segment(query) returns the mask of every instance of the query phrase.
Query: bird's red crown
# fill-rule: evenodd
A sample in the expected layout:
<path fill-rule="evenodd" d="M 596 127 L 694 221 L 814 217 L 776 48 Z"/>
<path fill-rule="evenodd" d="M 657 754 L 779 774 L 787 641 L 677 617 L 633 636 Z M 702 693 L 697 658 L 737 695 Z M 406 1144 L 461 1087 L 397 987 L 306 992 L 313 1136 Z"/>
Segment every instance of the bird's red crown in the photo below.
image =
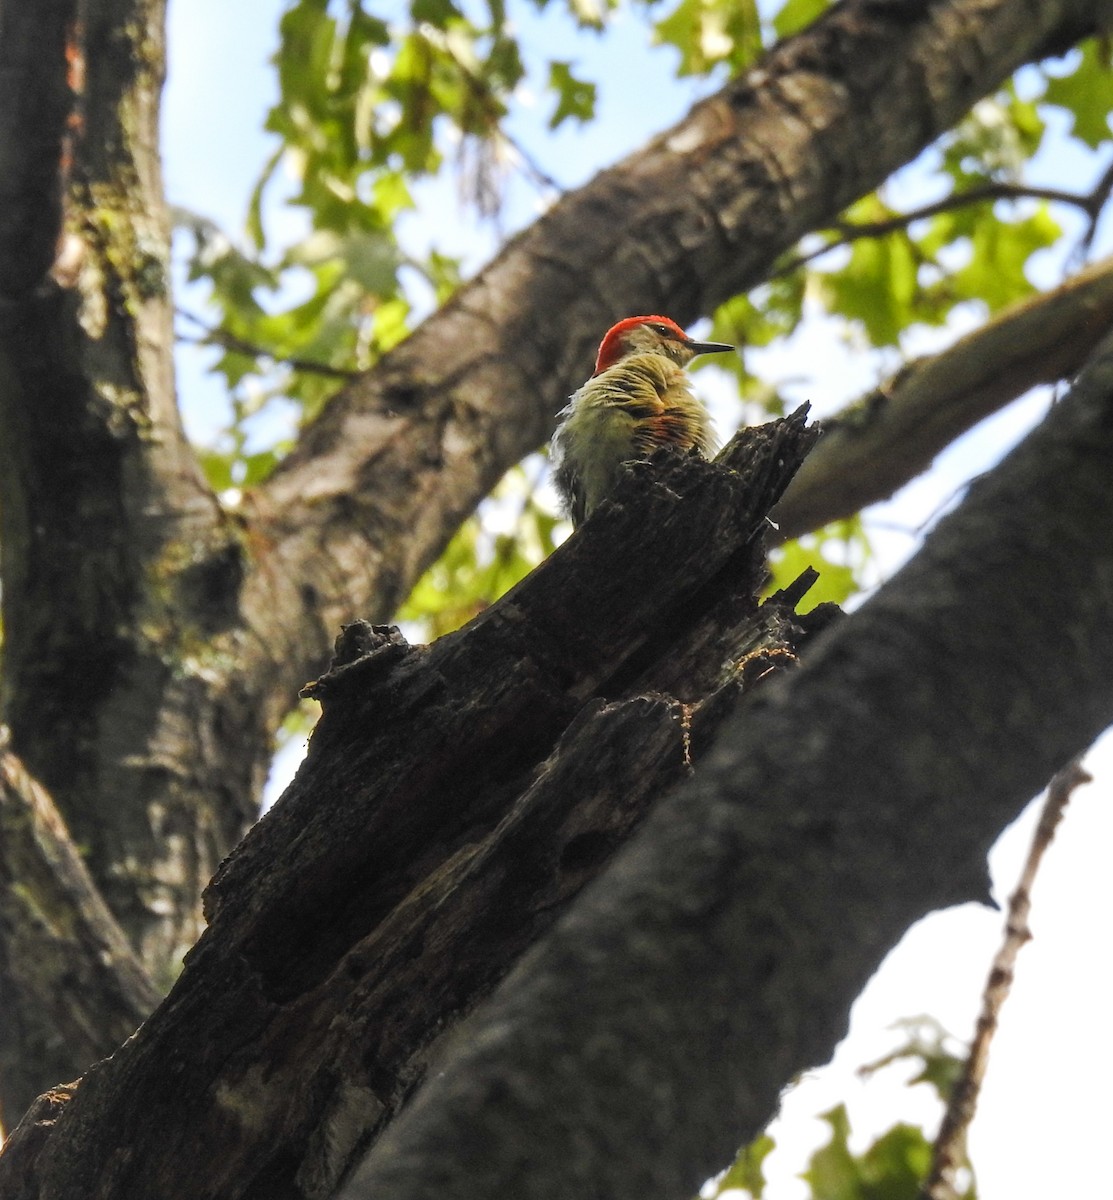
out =
<path fill-rule="evenodd" d="M 624 356 L 626 349 L 624 342 L 626 333 L 634 327 L 645 324 L 652 324 L 664 326 L 680 340 L 688 341 L 687 335 L 672 319 L 659 315 L 642 315 L 629 317 L 617 323 L 608 330 L 599 347 L 594 374 L 597 375 L 611 366 Z"/>

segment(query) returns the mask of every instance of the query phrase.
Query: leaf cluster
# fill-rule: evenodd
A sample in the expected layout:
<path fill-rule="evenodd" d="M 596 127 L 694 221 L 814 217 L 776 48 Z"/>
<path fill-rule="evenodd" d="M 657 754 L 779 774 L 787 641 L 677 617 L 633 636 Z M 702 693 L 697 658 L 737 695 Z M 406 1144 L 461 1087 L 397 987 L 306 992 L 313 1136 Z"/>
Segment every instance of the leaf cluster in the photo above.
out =
<path fill-rule="evenodd" d="M 852 1149 L 853 1133 L 846 1105 L 840 1104 L 819 1115 L 829 1128 L 828 1140 L 814 1152 L 801 1176 L 814 1200 L 918 1200 L 932 1161 L 933 1142 L 923 1129 L 900 1121 L 878 1136 L 859 1154 Z M 945 1105 L 963 1069 L 962 1047 L 956 1047 L 953 1038 L 932 1018 L 920 1017 L 899 1022 L 897 1026 L 905 1035 L 905 1040 L 880 1060 L 862 1067 L 859 1073 L 868 1078 L 895 1064 L 910 1063 L 916 1068 L 907 1085 L 929 1084 Z M 777 1143 L 765 1133 L 741 1150 L 732 1165 L 716 1181 L 710 1196 L 738 1200 L 743 1196 L 763 1200 L 767 1183 L 763 1164 Z M 966 1159 L 961 1165 L 967 1181 L 955 1200 L 977 1200 L 972 1166 Z"/>

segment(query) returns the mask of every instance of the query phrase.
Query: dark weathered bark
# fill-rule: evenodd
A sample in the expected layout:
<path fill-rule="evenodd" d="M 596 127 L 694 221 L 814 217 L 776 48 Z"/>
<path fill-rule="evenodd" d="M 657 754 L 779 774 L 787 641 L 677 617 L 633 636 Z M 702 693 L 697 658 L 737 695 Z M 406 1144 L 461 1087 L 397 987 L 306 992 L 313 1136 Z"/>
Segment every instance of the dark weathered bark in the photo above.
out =
<path fill-rule="evenodd" d="M 0 730 L 0 940 L 0 1064 L 5 1096 L 25 1098 L 13 1114 L 17 1117 L 38 1094 L 44 1073 L 63 1079 L 76 1060 L 89 1064 L 108 1055 L 132 1032 L 157 1003 L 158 996 L 88 874 L 49 796 L 3 745 L 4 735 Z"/>
<path fill-rule="evenodd" d="M 920 554 L 870 602 L 824 637 L 799 670 L 782 677 L 731 720 L 694 777 L 658 806 L 606 874 L 520 965 L 439 1059 L 437 1072 L 373 1150 L 343 1200 L 472 1200 L 476 1196 L 547 1200 L 573 1196 L 673 1200 L 690 1194 L 766 1124 L 791 1078 L 828 1058 L 846 1028 L 851 1002 L 908 926 L 933 909 L 988 896 L 986 850 L 1032 795 L 1113 719 L 1113 337 L 1072 393 L 998 469 L 972 486 L 967 502 L 929 538 Z"/>
<path fill-rule="evenodd" d="M 166 981 L 201 928 L 196 904 L 200 889 L 252 816 L 250 799 L 262 776 L 257 756 L 268 743 L 261 717 L 228 704 L 229 679 L 216 686 L 211 675 L 222 635 L 235 618 L 242 563 L 238 540 L 207 488 L 179 422 L 173 382 L 171 312 L 167 273 L 168 228 L 156 148 L 162 57 L 162 0 L 119 0 L 85 5 L 80 13 L 4 3 L 4 51 L 32 62 L 16 79 L 44 127 L 22 171 L 8 181 L 20 198 L 5 211 L 0 257 L 5 266 L 0 311 L 0 545 L 3 557 L 4 715 L 17 753 L 53 795 L 102 893 L 153 974 Z M 251 754 L 232 749 L 250 733 L 259 744 Z M 64 237 L 54 219 L 65 191 Z M 67 69 L 73 88 L 72 112 L 64 103 Z M 87 1064 L 75 1056 L 70 1073 Z"/>
<path fill-rule="evenodd" d="M 17 1130 L 0 1161 L 0 1190 L 6 1197 L 213 1196 L 328 1196 L 360 1141 L 390 1118 L 425 1070 L 429 1051 L 446 1026 L 470 1009 L 605 863 L 661 790 L 697 764 L 735 697 L 795 657 L 795 648 L 820 617 L 794 618 L 789 596 L 758 607 L 753 595 L 765 576 L 761 543 L 767 513 L 814 438 L 800 417 L 747 433 L 739 471 L 689 458 L 635 470 L 622 496 L 524 582 L 461 632 L 417 650 L 371 625 L 349 626 L 334 669 L 312 688 L 325 707 L 307 759 L 292 787 L 222 868 L 208 894 L 210 925 L 164 1004 L 114 1058 L 91 1071 L 48 1137 L 35 1122 Z M 642 694 L 645 679 L 666 671 L 677 691 Z"/>

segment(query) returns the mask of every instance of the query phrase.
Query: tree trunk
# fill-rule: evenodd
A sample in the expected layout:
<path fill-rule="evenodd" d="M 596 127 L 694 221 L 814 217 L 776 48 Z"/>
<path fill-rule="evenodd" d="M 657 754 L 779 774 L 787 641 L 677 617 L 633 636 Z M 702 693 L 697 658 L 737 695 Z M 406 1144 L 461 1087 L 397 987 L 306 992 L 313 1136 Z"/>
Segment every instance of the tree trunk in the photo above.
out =
<path fill-rule="evenodd" d="M 3 714 L 16 753 L 53 796 L 104 897 L 151 973 L 168 983 L 181 956 L 201 930 L 196 896 L 250 819 L 262 768 L 235 744 L 268 741 L 257 714 L 235 712 L 228 681 L 215 687 L 209 674 L 220 637 L 236 620 L 243 561 L 237 533 L 207 488 L 179 420 L 173 381 L 167 219 L 157 152 L 158 102 L 163 72 L 163 4 L 157 0 L 105 0 L 77 12 L 4 4 L 1 43 L 19 65 L 9 87 L 27 90 L 26 104 L 49 96 L 50 153 L 26 166 L 23 220 L 7 225 L 0 253 L 8 272 L 0 346 L 0 503 L 5 645 Z M 33 205 L 65 188 L 64 232 Z M 74 93 L 70 117 L 57 99 L 67 80 Z"/>

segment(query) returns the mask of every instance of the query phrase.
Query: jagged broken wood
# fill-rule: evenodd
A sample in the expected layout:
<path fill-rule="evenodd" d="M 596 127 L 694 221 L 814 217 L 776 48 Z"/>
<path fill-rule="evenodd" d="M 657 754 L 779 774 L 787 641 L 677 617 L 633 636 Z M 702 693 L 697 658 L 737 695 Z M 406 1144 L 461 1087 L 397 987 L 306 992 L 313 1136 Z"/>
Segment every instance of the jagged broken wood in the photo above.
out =
<path fill-rule="evenodd" d="M 16 1200 L 34 1177 L 40 1196 L 121 1196 L 140 1186 L 146 1197 L 324 1197 L 422 1077 L 441 1035 L 480 1001 L 637 826 L 654 799 L 692 770 L 726 710 L 761 678 L 792 661 L 801 642 L 830 618 L 830 605 L 801 618 L 793 609 L 811 577 L 760 604 L 768 512 L 817 438 L 804 408 L 789 418 L 743 432 L 714 464 L 671 454 L 633 466 L 612 502 L 524 582 L 462 630 L 426 647 L 410 647 L 395 630 L 356 622 L 342 633 L 332 670 L 306 689 L 324 708 L 305 763 L 285 795 L 222 866 L 206 894 L 209 926 L 169 996 L 133 1039 L 86 1077 L 73 1099 L 40 1106 L 38 1127 L 18 1130 L 0 1164 L 0 1191 Z M 142 1163 L 130 1161 L 126 1147 L 149 1146 Z"/>

